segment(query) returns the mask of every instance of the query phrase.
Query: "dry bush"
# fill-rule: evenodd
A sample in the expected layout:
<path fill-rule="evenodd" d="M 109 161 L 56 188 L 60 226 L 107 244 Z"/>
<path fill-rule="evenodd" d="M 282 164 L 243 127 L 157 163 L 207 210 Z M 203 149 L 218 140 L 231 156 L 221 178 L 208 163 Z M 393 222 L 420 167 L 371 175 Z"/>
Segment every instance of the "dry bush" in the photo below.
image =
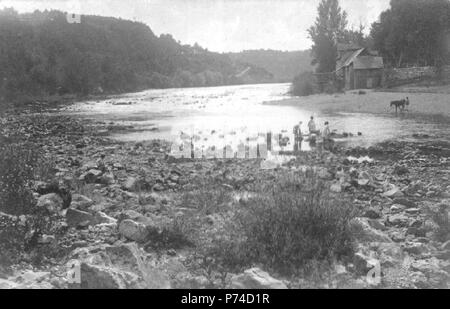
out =
<path fill-rule="evenodd" d="M 255 185 L 253 196 L 239 205 L 235 205 L 234 210 L 224 214 L 220 218 L 211 228 L 200 225 L 193 237 L 196 245 L 196 255 L 209 260 L 209 267 L 218 270 L 236 271 L 255 264 L 262 265 L 267 269 L 271 269 L 280 273 L 289 274 L 303 272 L 313 263 L 325 263 L 329 261 L 343 259 L 352 255 L 354 244 L 349 223 L 355 214 L 353 207 L 348 203 L 334 198 L 329 192 L 326 186 L 311 170 L 304 174 L 289 174 L 277 177 L 273 183 L 263 182 Z"/>
<path fill-rule="evenodd" d="M 258 190 L 258 195 L 248 201 L 239 215 L 239 219 L 246 238 L 245 249 L 252 260 L 283 272 L 291 272 L 311 261 L 337 259 L 351 255 L 353 248 L 353 241 L 349 223 L 355 214 L 353 207 L 347 202 L 333 198 L 326 186 L 315 174 L 309 172 L 305 174 L 290 174 L 280 177 L 272 184 L 261 184 Z"/>
<path fill-rule="evenodd" d="M 33 250 L 37 244 L 38 237 L 46 232 L 52 227 L 52 218 L 42 210 L 36 208 L 36 201 L 30 188 L 35 180 L 51 179 L 53 169 L 50 162 L 44 158 L 37 145 L 4 139 L 0 145 L 0 212 L 2 213 L 0 223 L 0 264 L 3 266 L 18 259 L 21 252 Z"/>

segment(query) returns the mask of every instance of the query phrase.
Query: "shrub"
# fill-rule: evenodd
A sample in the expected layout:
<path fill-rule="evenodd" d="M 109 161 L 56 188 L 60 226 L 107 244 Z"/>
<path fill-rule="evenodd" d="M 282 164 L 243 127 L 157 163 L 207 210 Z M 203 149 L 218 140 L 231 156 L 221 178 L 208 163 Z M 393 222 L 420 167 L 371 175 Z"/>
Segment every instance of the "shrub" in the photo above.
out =
<path fill-rule="evenodd" d="M 209 215 L 213 213 L 219 212 L 221 210 L 226 209 L 232 200 L 232 196 L 229 190 L 225 188 L 222 184 L 215 184 L 212 179 L 197 179 L 193 181 L 195 185 L 190 192 L 183 194 L 181 201 L 181 206 L 183 207 L 192 208 L 200 212 L 205 215 Z"/>
<path fill-rule="evenodd" d="M 311 95 L 315 93 L 315 78 L 312 72 L 305 72 L 295 77 L 295 78 L 291 86 L 290 93 L 295 96 L 307 96 Z"/>
<path fill-rule="evenodd" d="M 226 271 L 237 272 L 247 267 L 257 264 L 284 274 L 308 273 L 312 265 L 327 264 L 333 260 L 345 258 L 353 253 L 353 240 L 349 223 L 355 217 L 355 212 L 349 203 L 333 198 L 326 186 L 311 170 L 303 174 L 290 174 L 276 177 L 273 183 L 263 182 L 254 184 L 253 193 L 249 199 L 220 212 L 214 214 L 214 223 L 206 227 L 199 216 L 188 225 L 194 228 L 188 233 L 195 244 L 195 256 L 198 261 L 198 265 L 209 277 L 213 269 L 220 274 Z M 210 203 L 220 200 L 212 197 Z"/>
<path fill-rule="evenodd" d="M 34 168 L 37 164 L 39 157 L 37 152 L 30 144 L 18 143 L 1 143 L 0 148 L 0 211 L 10 214 L 19 215 L 30 213 L 34 204 L 34 198 L 29 188 L 34 177 Z"/>
<path fill-rule="evenodd" d="M 44 159 L 37 146 L 31 143 L 24 143 L 2 138 L 0 145 L 0 212 L 5 214 L 0 216 L 0 265 L 5 265 L 12 262 L 19 257 L 19 253 L 32 250 L 35 246 L 40 235 L 41 235 L 50 229 L 52 225 L 52 220 L 47 214 L 35 207 L 36 203 L 32 192 L 30 189 L 32 182 L 37 179 L 50 179 L 51 163 Z"/>
<path fill-rule="evenodd" d="M 332 197 L 322 181 L 311 171 L 304 175 L 292 174 L 278 178 L 273 184 L 263 184 L 257 189 L 258 194 L 247 202 L 244 209 L 240 211 L 238 219 L 246 239 L 243 246 L 250 260 L 285 273 L 295 272 L 311 261 L 316 261 L 338 259 L 351 255 L 353 248 L 353 240 L 351 234 L 349 222 L 355 216 L 353 208 L 347 203 Z"/>

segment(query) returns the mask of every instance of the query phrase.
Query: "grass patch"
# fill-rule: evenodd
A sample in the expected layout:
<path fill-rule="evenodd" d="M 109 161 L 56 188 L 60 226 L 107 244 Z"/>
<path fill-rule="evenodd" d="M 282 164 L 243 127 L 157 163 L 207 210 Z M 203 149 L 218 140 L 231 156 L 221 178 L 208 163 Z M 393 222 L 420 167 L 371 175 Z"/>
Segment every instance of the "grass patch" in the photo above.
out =
<path fill-rule="evenodd" d="M 325 185 L 311 170 L 303 174 L 287 174 L 276 177 L 273 182 L 262 182 L 254 185 L 252 197 L 243 202 L 237 203 L 230 209 L 215 214 L 216 221 L 211 225 L 205 224 L 199 214 L 191 226 L 196 226 L 191 237 L 196 245 L 195 254 L 200 261 L 207 260 L 208 269 L 212 268 L 220 273 L 224 270 L 234 272 L 253 265 L 261 265 L 265 268 L 282 274 L 291 275 L 307 271 L 310 265 L 345 259 L 354 253 L 354 243 L 349 223 L 355 216 L 355 211 L 349 203 L 334 198 Z M 222 200 L 216 198 L 209 198 L 209 203 Z"/>

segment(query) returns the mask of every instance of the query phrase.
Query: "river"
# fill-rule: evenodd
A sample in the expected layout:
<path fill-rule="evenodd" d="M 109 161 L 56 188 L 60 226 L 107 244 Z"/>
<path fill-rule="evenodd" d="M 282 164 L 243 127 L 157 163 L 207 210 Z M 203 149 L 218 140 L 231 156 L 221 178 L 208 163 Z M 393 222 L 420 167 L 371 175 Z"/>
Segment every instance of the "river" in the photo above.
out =
<path fill-rule="evenodd" d="M 326 114 L 308 111 L 296 106 L 271 105 L 270 102 L 288 98 L 289 84 L 262 84 L 216 87 L 152 90 L 122 95 L 99 101 L 87 101 L 79 102 L 67 108 L 66 112 L 116 125 L 130 126 L 134 128 L 112 133 L 110 137 L 122 141 L 141 141 L 155 139 L 164 139 L 172 141 L 181 141 L 189 137 L 195 136 L 197 142 L 207 146 L 214 145 L 225 141 L 236 145 L 248 138 L 255 141 L 269 131 L 275 134 L 281 133 L 292 141 L 293 126 L 302 120 L 302 130 L 306 133 L 309 117 L 314 116 L 320 129 L 325 120 L 330 122 L 331 128 L 339 133 L 346 132 L 354 136 L 337 141 L 352 146 L 368 146 L 387 139 L 401 137 L 415 133 L 432 133 L 443 129 L 440 125 L 408 118 L 404 119 L 386 115 L 377 115 L 358 113 L 342 113 Z M 303 150 L 311 149 L 305 141 L 302 145 Z M 287 151 L 293 145 L 289 144 Z"/>

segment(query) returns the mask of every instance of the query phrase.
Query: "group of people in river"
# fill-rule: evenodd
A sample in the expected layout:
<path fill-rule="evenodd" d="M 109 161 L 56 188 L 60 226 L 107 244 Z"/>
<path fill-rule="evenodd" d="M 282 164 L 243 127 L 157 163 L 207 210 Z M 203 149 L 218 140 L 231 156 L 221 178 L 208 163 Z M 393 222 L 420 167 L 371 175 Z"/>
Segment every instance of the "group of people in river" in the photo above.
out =
<path fill-rule="evenodd" d="M 332 150 L 334 145 L 334 141 L 331 137 L 331 131 L 329 127 L 329 123 L 327 120 L 324 124 L 324 127 L 322 132 L 318 129 L 315 121 L 313 116 L 311 116 L 310 120 L 307 125 L 308 126 L 309 134 L 303 134 L 301 127 L 303 123 L 301 121 L 296 125 L 295 125 L 293 129 L 294 139 L 294 152 L 297 152 L 301 150 L 301 145 L 305 136 L 308 140 L 311 146 L 315 146 L 317 142 L 318 138 L 322 137 L 322 148 L 326 150 Z"/>

